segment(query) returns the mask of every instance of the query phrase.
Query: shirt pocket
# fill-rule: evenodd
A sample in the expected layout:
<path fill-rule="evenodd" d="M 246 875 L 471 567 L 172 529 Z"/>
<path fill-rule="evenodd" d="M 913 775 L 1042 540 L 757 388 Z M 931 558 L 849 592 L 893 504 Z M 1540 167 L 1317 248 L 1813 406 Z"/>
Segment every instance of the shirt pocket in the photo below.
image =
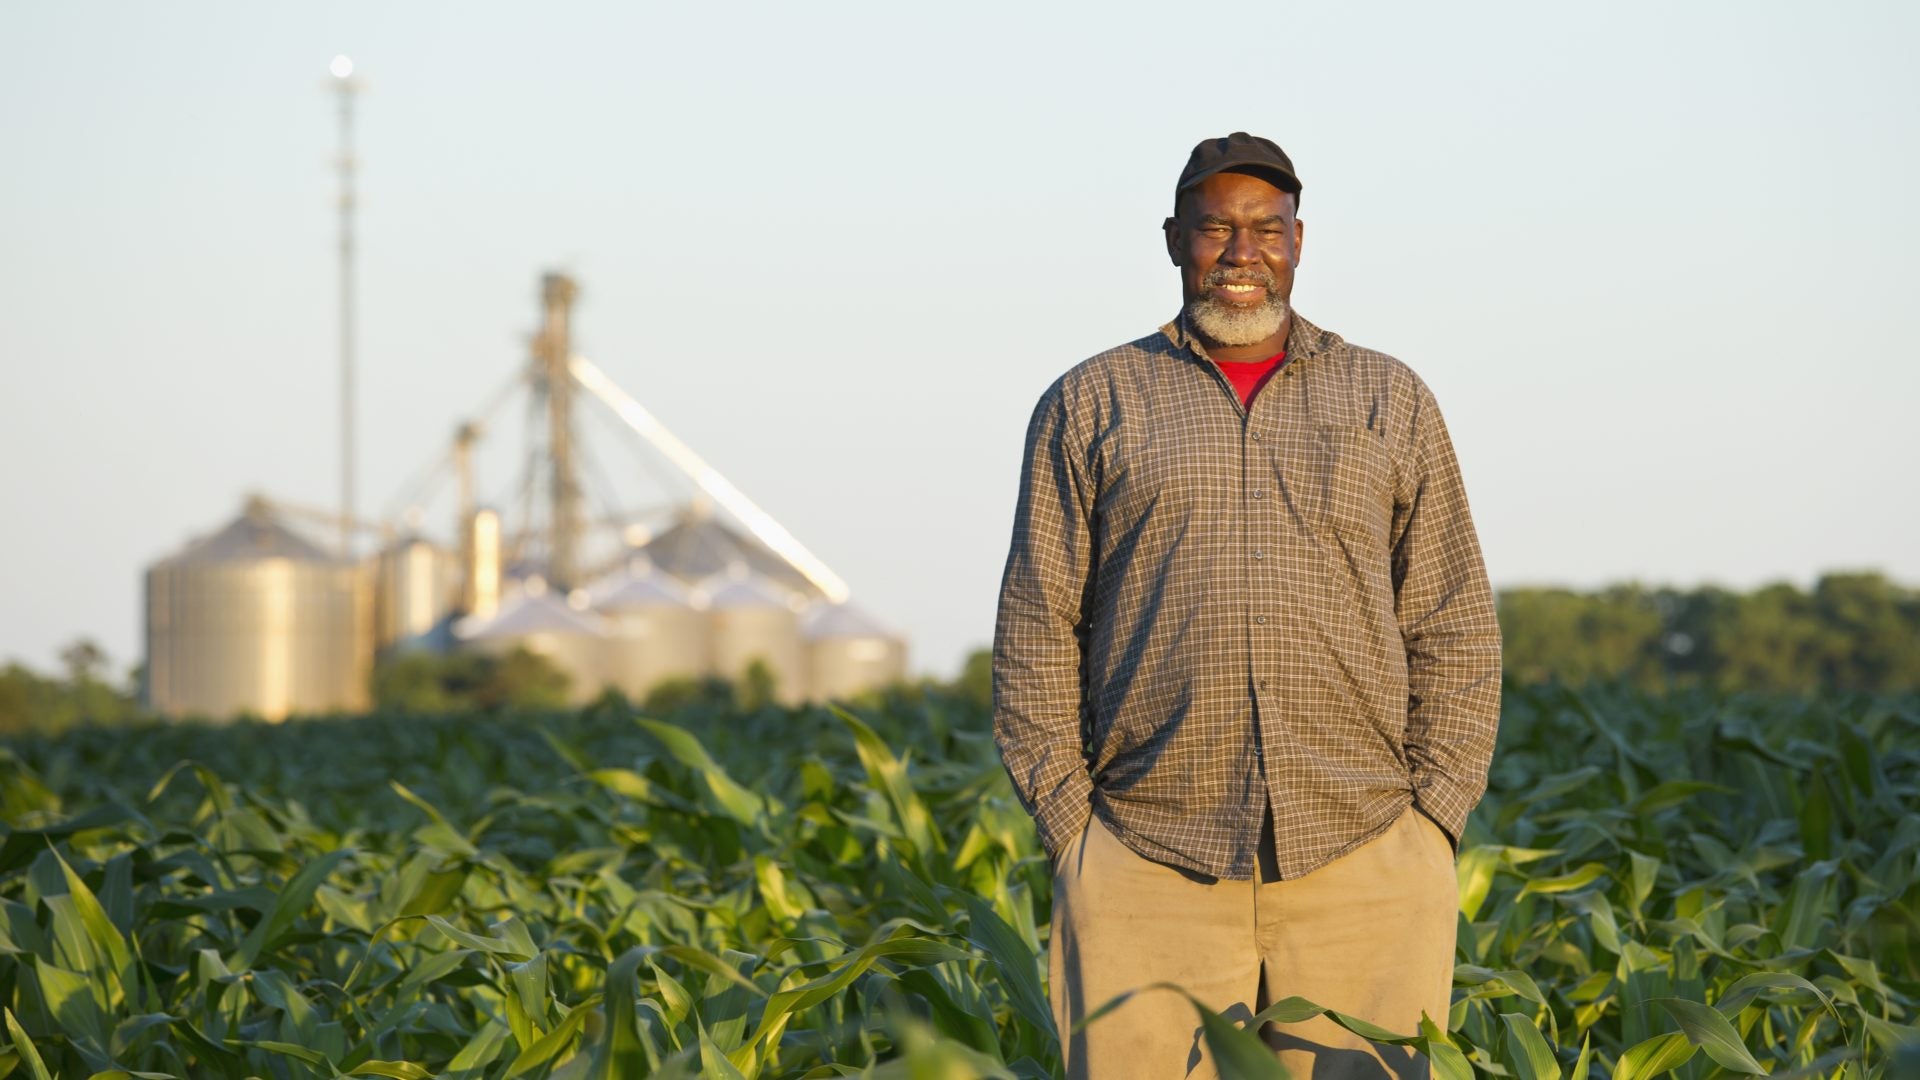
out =
<path fill-rule="evenodd" d="M 1383 439 L 1369 428 L 1318 426 L 1306 429 L 1299 438 L 1289 440 L 1292 452 L 1284 452 L 1278 468 L 1300 513 L 1316 532 L 1331 532 L 1345 538 L 1370 540 L 1383 552 L 1392 516 L 1392 464 Z"/>

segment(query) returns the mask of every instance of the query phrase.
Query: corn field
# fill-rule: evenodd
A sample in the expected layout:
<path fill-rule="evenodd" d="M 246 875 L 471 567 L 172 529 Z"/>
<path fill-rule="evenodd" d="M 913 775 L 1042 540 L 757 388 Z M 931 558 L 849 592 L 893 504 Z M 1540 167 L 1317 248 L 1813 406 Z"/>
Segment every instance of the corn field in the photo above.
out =
<path fill-rule="evenodd" d="M 1051 871 L 1003 775 L 979 704 L 932 689 L 901 691 L 851 711 L 744 706 L 714 692 L 654 717 L 612 700 L 572 715 L 365 718 L 72 732 L 0 744 L 0 1077 L 720 1078 L 1054 1076 L 1060 1061 L 1043 985 Z M 1421 1049 L 1440 1078 L 1920 1076 L 1920 703 L 1910 699 L 1752 699 L 1544 687 L 1510 690 L 1490 790 L 1463 840 L 1456 988 L 1451 1013 L 1410 1032 L 1354 1029 Z M 1199 1009 L 1195 1019 L 1229 1076 L 1282 1076 L 1249 1027 Z M 1304 1019 L 1320 1006 L 1289 998 L 1263 1015 Z"/>

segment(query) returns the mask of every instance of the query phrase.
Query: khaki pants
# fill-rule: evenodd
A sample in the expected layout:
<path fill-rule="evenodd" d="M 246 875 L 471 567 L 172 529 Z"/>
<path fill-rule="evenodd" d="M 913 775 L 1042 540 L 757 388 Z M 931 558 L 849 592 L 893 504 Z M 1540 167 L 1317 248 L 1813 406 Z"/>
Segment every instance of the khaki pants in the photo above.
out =
<path fill-rule="evenodd" d="M 1400 1033 L 1414 1034 L 1423 1010 L 1444 1028 L 1452 980 L 1458 900 L 1452 850 L 1440 828 L 1411 807 L 1387 831 L 1301 879 L 1256 882 L 1210 879 L 1145 859 L 1120 843 L 1095 816 L 1083 836 L 1063 852 L 1055 872 L 1050 968 L 1052 1004 L 1070 1077 L 1108 1080 L 1218 1077 L 1190 1002 L 1169 990 L 1144 991 L 1075 1035 L 1073 1025 L 1117 995 L 1159 982 L 1178 983 L 1213 1010 L 1240 1021 L 1272 1002 L 1296 995 Z M 1295 1079 L 1426 1076 L 1426 1060 L 1406 1048 L 1374 1045 L 1321 1016 L 1302 1024 L 1269 1025 L 1263 1036 Z"/>

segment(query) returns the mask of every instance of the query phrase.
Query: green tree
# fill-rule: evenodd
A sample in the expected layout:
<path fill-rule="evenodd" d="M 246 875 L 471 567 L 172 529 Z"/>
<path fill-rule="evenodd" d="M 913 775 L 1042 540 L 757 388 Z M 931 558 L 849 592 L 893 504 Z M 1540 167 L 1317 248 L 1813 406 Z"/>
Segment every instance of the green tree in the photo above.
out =
<path fill-rule="evenodd" d="M 990 708 L 992 695 L 992 649 L 982 648 L 973 651 L 967 656 L 959 675 L 952 685 L 952 691 L 964 700 L 982 708 Z"/>
<path fill-rule="evenodd" d="M 445 655 L 413 651 L 384 659 L 375 667 L 371 691 L 377 708 L 405 713 L 431 715 L 505 708 L 554 709 L 565 708 L 571 678 L 548 660 L 521 647 L 503 656 L 466 652 Z"/>

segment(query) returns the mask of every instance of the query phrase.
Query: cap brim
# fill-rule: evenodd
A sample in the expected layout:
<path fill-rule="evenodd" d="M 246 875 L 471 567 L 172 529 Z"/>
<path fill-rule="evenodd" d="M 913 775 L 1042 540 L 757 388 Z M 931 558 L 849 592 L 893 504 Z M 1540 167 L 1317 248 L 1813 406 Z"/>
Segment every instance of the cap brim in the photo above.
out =
<path fill-rule="evenodd" d="M 1277 181 L 1276 186 L 1290 193 L 1299 194 L 1303 186 L 1297 177 L 1270 162 L 1256 160 L 1250 161 L 1239 161 L 1229 160 L 1212 164 L 1180 183 L 1176 190 L 1183 191 L 1218 173 L 1235 169 L 1254 170 Z"/>

